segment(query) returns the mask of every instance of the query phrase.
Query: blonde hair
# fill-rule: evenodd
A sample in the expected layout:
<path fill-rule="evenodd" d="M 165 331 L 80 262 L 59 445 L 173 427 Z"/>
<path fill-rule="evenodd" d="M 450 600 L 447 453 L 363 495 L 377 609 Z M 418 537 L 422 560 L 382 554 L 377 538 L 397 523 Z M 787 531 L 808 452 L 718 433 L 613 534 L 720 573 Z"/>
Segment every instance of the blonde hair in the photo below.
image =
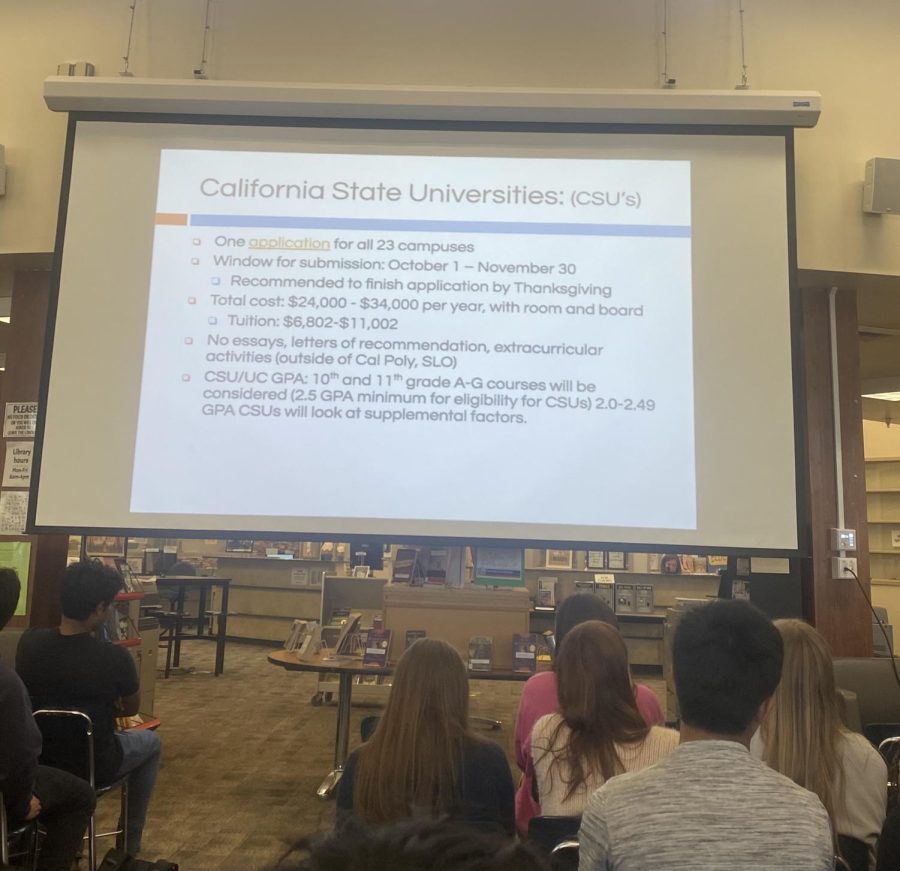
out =
<path fill-rule="evenodd" d="M 480 740 L 470 732 L 468 721 L 469 691 L 465 665 L 456 650 L 446 642 L 433 639 L 419 639 L 407 650 L 398 662 L 386 708 L 371 739 L 360 749 L 353 795 L 353 813 L 369 823 L 382 823 L 423 815 L 435 817 L 453 812 L 459 807 L 461 794 L 459 779 L 466 745 Z"/>
<path fill-rule="evenodd" d="M 770 766 L 817 795 L 828 813 L 834 834 L 835 809 L 843 790 L 843 774 L 838 747 L 840 736 L 844 729 L 841 718 L 841 707 L 835 683 L 832 655 L 824 639 L 814 628 L 799 620 L 785 619 L 774 622 L 784 642 L 784 656 L 781 680 L 776 690 L 768 716 L 762 725 L 762 735 L 764 742 L 764 759 Z"/>

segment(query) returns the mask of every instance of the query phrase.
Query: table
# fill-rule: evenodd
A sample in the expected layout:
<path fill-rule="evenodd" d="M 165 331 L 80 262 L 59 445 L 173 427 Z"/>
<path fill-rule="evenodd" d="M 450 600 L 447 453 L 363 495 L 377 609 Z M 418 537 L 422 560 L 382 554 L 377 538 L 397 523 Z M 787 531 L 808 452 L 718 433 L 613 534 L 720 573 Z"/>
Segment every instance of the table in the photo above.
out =
<path fill-rule="evenodd" d="M 317 796 L 322 799 L 331 798 L 343 774 L 344 766 L 348 755 L 353 678 L 358 675 L 388 676 L 394 672 L 394 666 L 362 665 L 362 657 L 329 659 L 330 652 L 316 654 L 300 660 L 291 652 L 280 650 L 269 654 L 267 658 L 270 663 L 291 671 L 318 673 L 336 673 L 339 678 L 338 706 L 335 741 L 334 766 L 317 789 Z M 532 674 L 507 670 L 493 670 L 484 672 L 468 671 L 469 679 L 490 680 L 512 680 L 525 682 Z"/>
<path fill-rule="evenodd" d="M 231 578 L 191 576 L 163 576 L 156 578 L 157 589 L 171 589 L 176 591 L 172 632 L 170 638 L 172 665 L 178 667 L 180 660 L 181 644 L 182 640 L 214 638 L 216 642 L 214 675 L 218 676 L 223 673 L 230 583 Z M 210 592 L 217 587 L 222 591 L 221 607 L 218 616 L 218 626 L 215 636 L 206 636 L 203 632 L 204 616 L 207 610 L 207 599 Z M 198 590 L 200 595 L 197 618 L 186 616 L 184 612 L 186 596 L 189 590 Z M 182 626 L 187 622 L 192 622 L 197 621 L 197 633 L 182 633 Z M 166 677 L 168 677 L 168 664 L 171 652 L 167 651 Z"/>

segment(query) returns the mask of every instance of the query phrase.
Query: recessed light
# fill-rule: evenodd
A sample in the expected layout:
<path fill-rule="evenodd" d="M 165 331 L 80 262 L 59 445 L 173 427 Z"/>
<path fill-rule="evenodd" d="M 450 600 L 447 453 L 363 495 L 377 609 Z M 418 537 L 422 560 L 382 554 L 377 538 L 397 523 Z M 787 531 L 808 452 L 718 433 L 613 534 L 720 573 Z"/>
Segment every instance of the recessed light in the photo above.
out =
<path fill-rule="evenodd" d="M 868 398 L 889 401 L 900 401 L 900 391 L 889 392 L 868 394 L 863 394 L 863 398 Z"/>
<path fill-rule="evenodd" d="M 7 323 L 8 325 L 11 321 L 11 320 L 10 316 L 0 316 L 0 322 Z"/>

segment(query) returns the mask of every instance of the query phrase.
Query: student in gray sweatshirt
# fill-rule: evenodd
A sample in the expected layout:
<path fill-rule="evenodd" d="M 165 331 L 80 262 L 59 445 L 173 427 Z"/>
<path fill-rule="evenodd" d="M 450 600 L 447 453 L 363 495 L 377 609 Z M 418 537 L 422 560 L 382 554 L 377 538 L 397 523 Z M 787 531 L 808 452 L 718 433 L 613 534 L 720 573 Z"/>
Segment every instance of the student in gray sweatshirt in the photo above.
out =
<path fill-rule="evenodd" d="M 744 601 L 715 601 L 684 613 L 676 632 L 673 647 L 674 676 L 682 720 L 680 745 L 660 762 L 641 771 L 614 777 L 594 793 L 584 811 L 580 833 L 580 871 L 731 871 L 735 869 L 765 869 L 769 871 L 832 871 L 833 841 L 827 813 L 817 797 L 750 755 L 749 742 L 766 713 L 780 678 L 783 655 L 782 639 L 770 620 L 756 608 Z"/>

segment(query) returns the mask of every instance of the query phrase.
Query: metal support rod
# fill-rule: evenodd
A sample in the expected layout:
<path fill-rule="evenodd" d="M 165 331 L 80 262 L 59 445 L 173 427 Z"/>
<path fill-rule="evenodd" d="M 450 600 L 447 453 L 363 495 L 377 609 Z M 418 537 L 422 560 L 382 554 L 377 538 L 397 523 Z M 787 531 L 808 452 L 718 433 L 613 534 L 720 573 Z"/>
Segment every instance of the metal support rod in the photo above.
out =
<path fill-rule="evenodd" d="M 668 89 L 674 88 L 675 84 L 675 80 L 669 78 L 668 67 L 669 54 L 668 47 L 668 0 L 663 0 L 663 22 L 661 35 L 663 39 L 663 66 L 661 87 Z"/>
<path fill-rule="evenodd" d="M 210 30 L 211 0 L 206 0 L 201 57 L 200 65 L 198 69 L 194 70 L 194 78 L 207 79 L 208 47 L 208 42 Z"/>
<path fill-rule="evenodd" d="M 134 75 L 129 70 L 131 50 L 136 10 L 137 0 L 132 0 L 130 7 L 131 12 L 126 51 L 123 57 L 124 66 L 119 75 L 127 77 Z"/>
<path fill-rule="evenodd" d="M 748 71 L 746 61 L 745 34 L 745 28 L 743 0 L 737 0 L 738 4 L 741 59 L 741 83 L 735 88 L 739 90 L 745 90 L 749 89 L 749 82 Z"/>

